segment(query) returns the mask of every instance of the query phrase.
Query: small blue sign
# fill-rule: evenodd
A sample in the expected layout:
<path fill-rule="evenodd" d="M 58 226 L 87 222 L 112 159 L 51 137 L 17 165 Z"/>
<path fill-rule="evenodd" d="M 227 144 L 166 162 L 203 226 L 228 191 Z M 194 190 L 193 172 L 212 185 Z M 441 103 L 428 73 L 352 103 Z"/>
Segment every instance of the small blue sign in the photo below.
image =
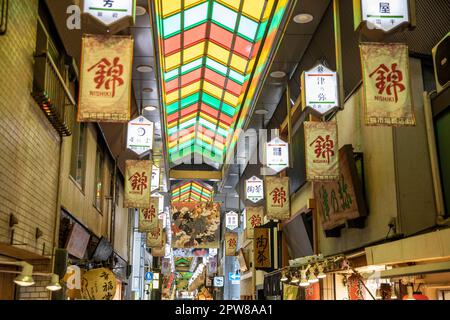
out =
<path fill-rule="evenodd" d="M 240 281 L 241 277 L 240 274 L 230 273 L 229 274 L 229 280 L 232 281 Z"/>
<path fill-rule="evenodd" d="M 145 280 L 150 281 L 154 280 L 153 279 L 153 272 L 146 272 L 145 275 Z"/>

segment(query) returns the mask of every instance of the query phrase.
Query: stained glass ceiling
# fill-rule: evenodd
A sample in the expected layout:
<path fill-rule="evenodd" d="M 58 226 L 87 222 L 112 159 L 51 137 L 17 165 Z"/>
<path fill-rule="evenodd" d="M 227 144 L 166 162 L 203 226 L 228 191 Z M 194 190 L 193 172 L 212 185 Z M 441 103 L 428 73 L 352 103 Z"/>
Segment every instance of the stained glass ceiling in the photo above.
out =
<path fill-rule="evenodd" d="M 241 126 L 255 97 L 262 73 L 268 62 L 281 22 L 290 1 L 286 0 L 155 0 L 156 17 L 155 17 L 158 39 L 160 74 L 169 158 L 171 164 L 195 153 L 222 164 L 228 150 L 234 146 L 233 137 L 234 131 Z"/>
<path fill-rule="evenodd" d="M 182 183 L 175 187 L 172 191 L 172 202 L 194 202 L 196 201 L 201 202 L 208 202 L 212 201 L 213 197 L 213 188 L 209 185 L 201 182 L 193 181 L 188 181 Z"/>

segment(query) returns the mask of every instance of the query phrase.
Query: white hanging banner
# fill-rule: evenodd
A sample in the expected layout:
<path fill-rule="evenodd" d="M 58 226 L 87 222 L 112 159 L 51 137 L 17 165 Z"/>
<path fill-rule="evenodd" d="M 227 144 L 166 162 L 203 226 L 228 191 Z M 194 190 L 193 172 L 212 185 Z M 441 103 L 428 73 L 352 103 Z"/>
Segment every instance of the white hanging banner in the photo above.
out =
<path fill-rule="evenodd" d="M 235 230 L 239 225 L 238 214 L 236 213 L 237 212 L 231 211 L 227 213 L 226 214 L 226 228 L 230 229 L 231 230 Z"/>
<path fill-rule="evenodd" d="M 247 199 L 255 203 L 256 203 L 263 199 L 264 197 L 264 193 L 263 180 L 260 179 L 255 176 L 254 176 L 245 181 L 246 199 Z"/>
<path fill-rule="evenodd" d="M 289 166 L 289 144 L 277 137 L 271 141 L 266 144 L 266 156 L 267 166 L 273 170 L 278 173 L 283 170 Z"/>
<path fill-rule="evenodd" d="M 153 191 L 159 189 L 160 185 L 160 168 L 154 165 L 152 171 L 151 187 L 151 191 Z"/>
<path fill-rule="evenodd" d="M 152 149 L 153 145 L 154 129 L 154 124 L 142 116 L 140 116 L 133 120 L 128 123 L 127 148 L 133 151 L 137 154 L 140 155 Z"/>
<path fill-rule="evenodd" d="M 107 26 L 111 25 L 122 20 L 129 20 L 132 22 L 134 21 L 135 13 L 135 6 L 136 8 L 135 0 L 84 0 L 83 12 L 89 14 L 97 19 Z"/>
<path fill-rule="evenodd" d="M 312 109 L 321 115 L 325 115 L 335 108 L 339 106 L 337 73 L 329 69 L 323 65 L 320 64 L 310 70 L 303 73 L 302 76 L 302 93 L 303 105 Z"/>
<path fill-rule="evenodd" d="M 367 29 L 378 29 L 388 33 L 402 24 L 408 24 L 410 19 L 409 6 L 409 0 L 361 0 L 361 8 L 362 20 L 367 22 Z"/>
<path fill-rule="evenodd" d="M 152 193 L 152 197 L 157 197 L 159 200 L 159 212 L 157 213 L 161 214 L 164 214 L 164 196 L 157 192 L 156 191 L 153 195 Z M 161 216 L 159 219 L 163 219 Z"/>

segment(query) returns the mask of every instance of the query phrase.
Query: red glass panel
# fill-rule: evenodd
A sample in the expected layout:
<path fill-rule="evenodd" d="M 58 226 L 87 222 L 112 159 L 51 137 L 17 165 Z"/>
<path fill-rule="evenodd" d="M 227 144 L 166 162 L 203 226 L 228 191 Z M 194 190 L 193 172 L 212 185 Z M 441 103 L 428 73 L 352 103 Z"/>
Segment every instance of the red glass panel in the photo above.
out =
<path fill-rule="evenodd" d="M 233 37 L 232 33 L 214 24 L 211 24 L 211 28 L 210 39 L 216 43 L 226 48 L 226 49 L 230 49 L 232 44 Z"/>
<path fill-rule="evenodd" d="M 184 33 L 184 48 L 191 46 L 200 42 L 204 40 L 206 37 L 207 24 L 205 23 L 201 25 L 189 30 L 185 32 Z"/>

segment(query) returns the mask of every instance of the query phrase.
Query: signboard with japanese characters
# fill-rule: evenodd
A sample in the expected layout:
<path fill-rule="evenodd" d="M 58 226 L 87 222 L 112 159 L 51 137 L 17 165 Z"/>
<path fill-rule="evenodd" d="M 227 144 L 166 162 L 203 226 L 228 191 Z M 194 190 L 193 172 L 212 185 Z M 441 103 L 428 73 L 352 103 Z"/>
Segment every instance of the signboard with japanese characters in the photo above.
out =
<path fill-rule="evenodd" d="M 139 155 L 141 155 L 148 151 L 152 149 L 153 144 L 154 124 L 143 116 L 139 116 L 139 117 L 133 120 L 128 123 L 127 142 L 127 148 Z"/>
<path fill-rule="evenodd" d="M 224 286 L 224 277 L 222 276 L 216 276 L 215 278 L 214 276 L 214 280 L 213 283 L 214 287 L 219 288 Z"/>
<path fill-rule="evenodd" d="M 327 114 L 334 109 L 339 106 L 338 85 L 337 73 L 333 71 L 321 64 L 319 64 L 310 70 L 303 73 L 302 76 L 302 102 L 303 106 L 308 107 L 315 111 L 318 115 L 322 116 Z"/>
<path fill-rule="evenodd" d="M 209 257 L 208 270 L 208 274 L 211 275 L 217 273 L 217 256 L 213 256 L 215 257 Z"/>
<path fill-rule="evenodd" d="M 93 269 L 83 273 L 82 277 L 81 286 L 81 292 L 83 299 L 88 300 L 112 300 L 115 294 L 117 285 L 116 278 L 114 274 L 111 270 L 104 268 L 100 268 L 98 269 Z"/>
<path fill-rule="evenodd" d="M 124 208 L 139 208 L 146 209 L 150 207 L 150 181 L 151 177 L 152 161 L 148 160 L 144 160 L 140 161 L 136 160 L 127 160 L 126 163 L 125 185 L 124 204 Z"/>
<path fill-rule="evenodd" d="M 392 33 L 397 31 L 401 31 L 409 27 L 415 27 L 415 1 L 405 0 L 353 0 L 355 22 L 355 29 L 360 31 L 373 40 L 377 40 L 382 38 L 386 34 Z"/>
<path fill-rule="evenodd" d="M 161 272 L 163 275 L 170 274 L 172 272 L 172 268 L 171 259 L 169 258 L 163 258 L 161 261 Z"/>
<path fill-rule="evenodd" d="M 320 181 L 337 180 L 339 177 L 339 162 L 337 126 L 336 122 L 304 122 L 305 138 L 306 172 L 308 181 Z"/>
<path fill-rule="evenodd" d="M 135 20 L 136 0 L 83 0 L 83 13 L 88 16 L 94 18 L 101 26 L 103 30 L 107 30 L 113 34 L 133 25 Z"/>
<path fill-rule="evenodd" d="M 256 270 L 272 269 L 271 243 L 270 240 L 270 228 L 258 227 L 254 229 L 254 239 L 253 243 L 254 247 L 253 254 L 254 252 L 254 265 Z"/>
<path fill-rule="evenodd" d="M 313 186 L 314 190 L 314 196 L 316 200 L 318 213 L 321 218 L 323 230 L 331 230 L 343 226 L 349 220 L 357 219 L 361 217 L 367 216 L 368 212 L 367 206 L 364 197 L 362 183 L 358 175 L 356 165 L 353 154 L 353 149 L 351 145 L 346 145 L 339 150 L 340 174 L 339 180 L 328 182 L 315 182 Z"/>
<path fill-rule="evenodd" d="M 364 99 L 365 121 L 367 126 L 415 126 L 416 123 L 412 98 L 409 65 L 409 52 L 407 44 L 394 43 L 390 44 L 382 43 L 365 43 L 360 46 L 363 75 Z"/>
<path fill-rule="evenodd" d="M 229 211 L 231 212 L 227 212 L 225 217 L 226 221 L 226 228 L 230 229 L 231 230 L 235 230 L 239 225 L 239 217 L 237 213 L 233 211 Z"/>
<path fill-rule="evenodd" d="M 152 170 L 151 187 L 151 191 L 152 191 L 156 190 L 160 188 L 160 168 L 154 165 Z"/>
<path fill-rule="evenodd" d="M 147 247 L 152 248 L 159 248 L 164 247 L 165 243 L 165 239 L 163 230 L 162 225 L 163 227 L 163 221 L 158 219 L 156 227 L 155 227 L 147 233 L 147 239 L 146 243 Z"/>
<path fill-rule="evenodd" d="M 289 166 L 289 144 L 277 137 L 266 144 L 266 158 L 267 166 L 273 170 L 277 173 L 283 170 Z"/>
<path fill-rule="evenodd" d="M 268 219 L 279 220 L 290 219 L 290 204 L 289 181 L 288 177 L 275 177 L 266 176 L 265 179 L 266 203 L 266 214 Z"/>
<path fill-rule="evenodd" d="M 263 180 L 260 179 L 255 176 L 254 176 L 249 179 L 245 181 L 246 199 L 247 199 L 255 203 L 256 203 L 263 199 L 264 197 L 264 191 Z"/>
<path fill-rule="evenodd" d="M 238 239 L 238 234 L 233 232 L 226 232 L 225 235 L 225 250 L 226 256 L 235 256 L 236 254 Z"/>
<path fill-rule="evenodd" d="M 131 108 L 132 72 L 134 40 L 131 36 L 115 36 L 83 35 L 82 42 L 82 53 L 80 71 L 80 83 L 78 113 L 78 122 L 127 122 L 130 120 Z"/>
<path fill-rule="evenodd" d="M 154 197 L 150 197 L 150 207 L 145 209 L 140 209 L 139 212 L 139 232 L 143 233 L 148 232 L 158 227 L 158 219 L 159 203 L 159 199 Z"/>
<path fill-rule="evenodd" d="M 249 239 L 253 239 L 254 235 L 254 228 L 258 227 L 262 225 L 264 221 L 264 207 L 260 206 L 262 207 L 247 207 L 246 210 L 246 238 Z"/>

